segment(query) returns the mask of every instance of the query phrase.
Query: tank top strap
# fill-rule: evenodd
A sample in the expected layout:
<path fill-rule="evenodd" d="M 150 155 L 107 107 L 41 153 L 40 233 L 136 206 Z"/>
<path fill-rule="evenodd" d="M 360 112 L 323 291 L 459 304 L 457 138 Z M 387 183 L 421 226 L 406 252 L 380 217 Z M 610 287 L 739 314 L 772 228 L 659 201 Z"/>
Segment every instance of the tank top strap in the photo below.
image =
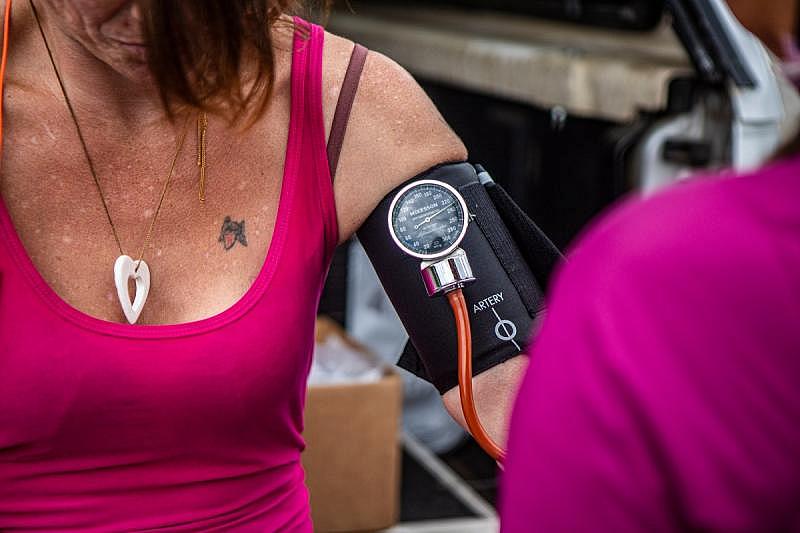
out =
<path fill-rule="evenodd" d="M 310 210 L 312 206 L 307 206 L 306 217 L 319 212 L 322 218 L 326 252 L 326 259 L 330 259 L 338 243 L 339 234 L 332 181 L 327 153 L 327 145 L 323 107 L 323 64 L 324 30 L 320 26 L 310 23 L 299 17 L 294 17 L 295 27 L 292 72 L 292 128 L 302 128 L 302 146 L 298 170 L 299 190 L 310 193 L 300 195 L 312 201 L 310 194 L 315 197 L 316 209 Z M 295 123 L 302 120 L 302 124 Z"/>

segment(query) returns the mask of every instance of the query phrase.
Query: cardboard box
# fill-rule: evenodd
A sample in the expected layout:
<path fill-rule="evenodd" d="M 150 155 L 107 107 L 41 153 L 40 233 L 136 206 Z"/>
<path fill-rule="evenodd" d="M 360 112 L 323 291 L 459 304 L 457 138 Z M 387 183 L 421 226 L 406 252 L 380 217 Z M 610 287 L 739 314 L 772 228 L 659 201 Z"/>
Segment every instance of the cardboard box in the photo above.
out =
<path fill-rule="evenodd" d="M 313 521 L 317 532 L 373 531 L 390 527 L 397 522 L 399 511 L 400 457 L 399 431 L 402 401 L 402 381 L 397 374 L 388 368 L 378 382 L 335 385 L 309 385 L 305 415 L 305 439 L 308 446 L 302 457 L 310 494 Z M 317 340 L 321 341 L 332 335 L 337 335 L 368 358 L 378 360 L 365 349 L 354 342 L 332 321 L 322 318 L 317 322 Z"/>

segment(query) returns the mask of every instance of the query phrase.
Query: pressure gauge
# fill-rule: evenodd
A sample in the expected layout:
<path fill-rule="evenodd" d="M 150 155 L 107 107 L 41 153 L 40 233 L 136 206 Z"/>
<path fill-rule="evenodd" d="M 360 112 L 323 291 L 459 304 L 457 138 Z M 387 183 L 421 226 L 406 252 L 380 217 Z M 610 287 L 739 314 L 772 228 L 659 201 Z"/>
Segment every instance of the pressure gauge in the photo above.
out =
<path fill-rule="evenodd" d="M 398 246 L 411 256 L 428 261 L 446 256 L 457 248 L 465 236 L 469 219 L 466 203 L 460 193 L 450 185 L 436 180 L 420 180 L 404 187 L 396 195 L 389 209 L 389 226 L 391 235 Z"/>

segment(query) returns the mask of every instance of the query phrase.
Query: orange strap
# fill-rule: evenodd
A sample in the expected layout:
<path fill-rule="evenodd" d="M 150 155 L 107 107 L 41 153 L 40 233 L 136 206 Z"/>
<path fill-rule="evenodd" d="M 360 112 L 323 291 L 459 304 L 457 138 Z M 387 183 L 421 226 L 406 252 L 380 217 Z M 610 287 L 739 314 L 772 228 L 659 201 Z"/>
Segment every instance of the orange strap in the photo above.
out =
<path fill-rule="evenodd" d="M 2 47 L 2 54 L 0 57 L 0 155 L 2 155 L 3 139 L 3 112 L 4 90 L 5 73 L 7 64 L 7 59 L 9 44 L 11 13 L 12 0 L 6 0 L 3 26 Z"/>

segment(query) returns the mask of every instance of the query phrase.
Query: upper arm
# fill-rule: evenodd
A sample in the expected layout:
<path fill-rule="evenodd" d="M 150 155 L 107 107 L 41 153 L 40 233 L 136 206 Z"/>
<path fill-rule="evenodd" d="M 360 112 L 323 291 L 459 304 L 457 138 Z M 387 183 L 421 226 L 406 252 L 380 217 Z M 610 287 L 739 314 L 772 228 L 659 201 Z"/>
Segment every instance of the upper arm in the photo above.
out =
<path fill-rule="evenodd" d="M 348 239 L 358 228 L 382 199 L 395 187 L 412 177 L 438 164 L 466 160 L 468 154 L 463 144 L 444 120 L 420 86 L 404 69 L 388 58 L 371 50 L 366 61 L 344 142 L 334 186 L 341 242 Z M 346 46 L 343 40 L 332 35 L 328 39 L 331 54 L 348 57 L 353 44 Z M 327 95 L 331 105 L 327 105 L 329 122 L 338 95 Z"/>

